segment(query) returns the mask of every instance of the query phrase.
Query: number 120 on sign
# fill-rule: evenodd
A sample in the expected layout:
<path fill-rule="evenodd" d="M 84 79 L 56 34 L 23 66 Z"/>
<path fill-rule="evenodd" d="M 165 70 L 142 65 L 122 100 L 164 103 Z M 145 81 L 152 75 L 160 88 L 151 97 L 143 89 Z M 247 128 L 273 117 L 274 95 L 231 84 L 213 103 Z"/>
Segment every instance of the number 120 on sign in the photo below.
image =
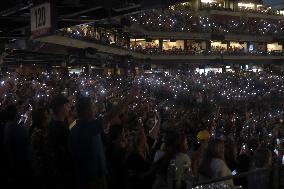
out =
<path fill-rule="evenodd" d="M 40 30 L 45 29 L 51 28 L 51 18 L 50 7 L 50 3 L 44 3 L 44 4 L 34 7 L 31 10 L 31 30 L 32 32 Z"/>

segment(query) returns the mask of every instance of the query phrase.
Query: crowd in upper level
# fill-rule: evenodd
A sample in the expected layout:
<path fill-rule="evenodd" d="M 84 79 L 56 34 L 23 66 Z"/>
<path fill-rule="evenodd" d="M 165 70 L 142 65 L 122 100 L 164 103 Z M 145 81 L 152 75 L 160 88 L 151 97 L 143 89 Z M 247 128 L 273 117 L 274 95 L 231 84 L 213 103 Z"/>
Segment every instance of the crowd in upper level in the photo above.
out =
<path fill-rule="evenodd" d="M 225 34 L 231 34 L 270 35 L 279 35 L 283 34 L 284 23 L 283 20 L 273 19 L 254 18 L 230 16 L 226 15 L 215 15 L 207 16 L 195 15 L 192 13 L 186 13 L 179 11 L 169 9 L 163 10 L 150 10 L 139 13 L 130 17 L 131 23 L 140 25 L 146 29 L 152 31 L 179 32 L 199 32 Z"/>
<path fill-rule="evenodd" d="M 232 16 L 219 14 L 213 14 L 205 16 L 201 14 L 194 12 L 190 3 L 183 3 L 163 9 L 146 10 L 140 13 L 137 13 L 128 17 L 130 22 L 130 33 L 124 33 L 122 29 L 117 28 L 105 27 L 97 23 L 73 26 L 73 27 L 63 29 L 57 32 L 62 35 L 82 40 L 105 44 L 146 54 L 197 55 L 257 55 L 261 56 L 272 55 L 282 55 L 283 47 L 283 41 L 280 37 L 283 35 L 284 21 L 278 18 L 271 19 L 259 17 L 249 17 L 245 15 L 241 16 Z M 174 38 L 169 39 L 156 37 L 153 39 L 149 36 L 143 33 L 143 29 L 150 33 L 154 31 L 165 32 L 182 32 L 179 34 L 188 35 L 189 39 L 184 39 L 185 37 L 181 40 Z M 268 13 L 273 10 L 262 5 L 238 3 L 239 10 L 246 11 L 259 11 L 264 13 Z M 224 7 L 222 3 L 211 3 L 207 4 L 201 1 L 201 7 L 207 5 L 213 6 Z M 264 36 L 270 38 L 264 42 L 256 42 L 256 36 Z M 202 36 L 194 36 L 195 40 L 191 39 L 190 33 L 194 33 Z M 131 23 L 136 30 L 132 34 Z M 140 29 L 142 33 L 136 32 Z M 229 37 L 231 40 L 224 40 Z M 243 35 L 240 39 L 238 35 Z"/>
<path fill-rule="evenodd" d="M 199 0 L 197 4 L 193 2 L 188 2 L 180 3 L 169 7 L 173 10 L 184 11 L 191 11 L 195 9 L 204 10 L 211 10 L 232 11 L 237 12 L 254 13 L 258 14 L 277 15 L 283 15 L 283 10 L 275 10 L 270 7 L 264 5 L 259 2 L 259 3 L 255 2 L 241 1 L 226 1 L 228 2 L 221 0 Z"/>

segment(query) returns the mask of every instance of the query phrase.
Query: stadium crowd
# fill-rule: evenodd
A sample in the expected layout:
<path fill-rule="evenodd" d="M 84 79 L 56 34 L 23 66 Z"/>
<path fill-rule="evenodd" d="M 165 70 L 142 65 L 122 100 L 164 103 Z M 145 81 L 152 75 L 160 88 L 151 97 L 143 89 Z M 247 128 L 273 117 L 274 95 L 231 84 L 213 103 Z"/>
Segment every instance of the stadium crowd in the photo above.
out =
<path fill-rule="evenodd" d="M 1 101 L 0 108 L 0 117 L 1 183 L 14 188 L 24 187 L 35 188 L 139 188 L 143 189 L 182 188 L 190 188 L 200 181 L 238 174 L 246 171 L 272 167 L 281 163 L 284 152 L 283 103 L 284 88 L 283 84 L 284 76 L 269 72 L 256 73 L 241 71 L 234 73 L 217 73 L 199 74 L 195 72 L 174 70 L 170 73 L 134 74 L 126 76 L 86 74 L 69 74 L 65 71 L 53 71 L 34 74 L 26 74 L 20 69 L 12 74 L 8 72 L 1 75 L 0 92 Z M 268 173 L 264 172 L 243 179 L 232 179 L 215 184 L 217 188 L 234 188 L 240 185 L 244 188 L 271 188 L 273 182 Z M 207 188 L 215 188 L 212 184 Z"/>
<path fill-rule="evenodd" d="M 151 54 L 158 55 L 156 54 L 173 55 L 245 55 L 255 55 L 260 56 L 271 55 L 262 51 L 245 52 L 244 48 L 236 47 L 232 47 L 230 46 L 228 50 L 224 48 L 219 46 L 215 46 L 211 47 L 211 50 L 202 49 L 199 47 L 189 47 L 187 50 L 180 47 L 178 49 L 175 45 L 170 49 L 165 50 L 161 50 L 159 47 L 155 46 L 147 46 L 144 48 L 139 45 L 135 47 L 131 47 L 130 50 L 137 52 L 139 52 L 145 54 Z M 274 55 L 281 55 L 284 53 L 278 52 L 280 53 L 275 52 L 277 53 L 271 53 Z"/>
<path fill-rule="evenodd" d="M 135 15 L 130 16 L 130 20 L 132 24 L 137 24 L 142 26 L 146 29 L 153 31 L 181 32 L 199 32 L 208 33 L 208 32 L 221 34 L 234 33 L 232 34 L 269 35 L 278 35 L 283 34 L 283 20 L 271 19 L 256 18 L 248 17 L 242 17 L 225 15 L 211 15 L 210 17 L 206 16 L 198 15 L 194 15 L 193 13 L 176 10 L 166 9 L 162 10 L 158 9 L 154 9 L 152 10 L 144 11 Z"/>

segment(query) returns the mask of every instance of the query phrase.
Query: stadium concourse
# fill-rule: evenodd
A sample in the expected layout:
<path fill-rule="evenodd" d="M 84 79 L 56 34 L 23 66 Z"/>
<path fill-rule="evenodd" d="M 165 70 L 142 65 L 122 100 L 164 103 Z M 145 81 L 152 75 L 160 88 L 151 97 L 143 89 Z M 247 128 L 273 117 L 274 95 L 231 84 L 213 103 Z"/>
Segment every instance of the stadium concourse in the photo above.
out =
<path fill-rule="evenodd" d="M 80 0 L 74 1 L 68 0 L 48 1 L 13 0 L 0 7 L 0 178 L 1 188 L 70 189 L 263 189 L 282 189 L 284 176 L 284 50 L 284 13 L 280 6 L 272 7 L 257 0 L 194 0 L 190 1 L 108 0 Z"/>

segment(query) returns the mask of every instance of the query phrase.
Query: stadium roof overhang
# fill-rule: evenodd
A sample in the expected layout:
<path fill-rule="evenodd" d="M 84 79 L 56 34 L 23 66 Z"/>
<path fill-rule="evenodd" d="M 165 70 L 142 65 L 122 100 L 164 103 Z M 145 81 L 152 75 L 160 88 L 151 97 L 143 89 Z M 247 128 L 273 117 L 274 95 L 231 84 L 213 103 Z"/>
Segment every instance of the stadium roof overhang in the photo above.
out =
<path fill-rule="evenodd" d="M 179 2 L 183 2 L 185 0 L 50 0 L 54 7 L 56 16 L 57 28 L 61 28 L 74 25 L 86 23 L 132 13 L 143 9 L 156 7 L 161 6 L 165 6 Z M 10 0 L 0 4 L 0 41 L 7 40 L 20 37 L 28 36 L 30 29 L 30 10 L 33 6 L 44 2 L 44 0 Z"/>

